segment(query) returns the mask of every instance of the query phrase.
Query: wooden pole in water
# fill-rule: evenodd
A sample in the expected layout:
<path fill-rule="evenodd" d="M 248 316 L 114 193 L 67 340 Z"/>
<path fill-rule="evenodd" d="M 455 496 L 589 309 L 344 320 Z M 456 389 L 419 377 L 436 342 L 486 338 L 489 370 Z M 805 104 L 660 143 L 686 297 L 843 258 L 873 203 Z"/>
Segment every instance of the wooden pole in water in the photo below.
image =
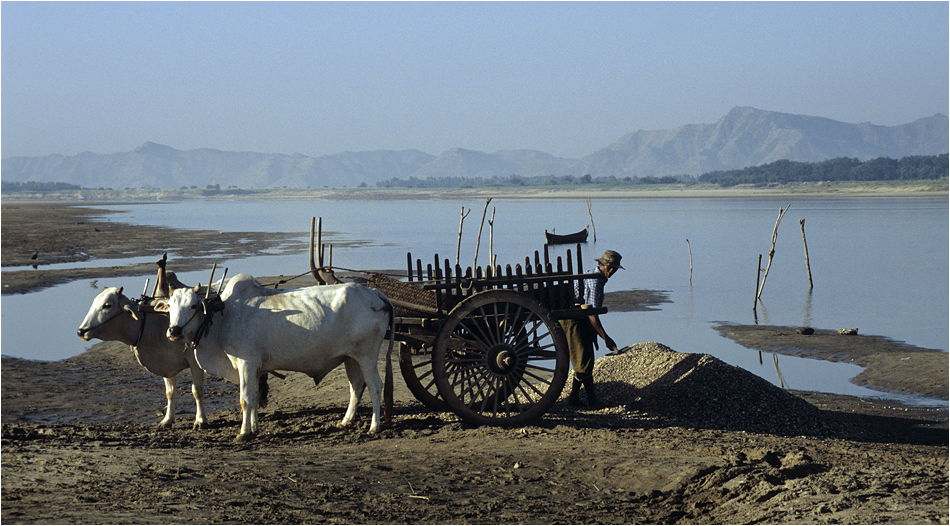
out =
<path fill-rule="evenodd" d="M 756 295 L 756 299 L 760 298 L 763 289 L 770 269 L 771 264 L 775 251 L 775 247 L 777 239 L 777 230 L 784 215 L 790 206 L 780 210 L 773 230 L 771 241 L 771 247 L 767 264 L 760 286 L 757 291 Z"/>
<path fill-rule="evenodd" d="M 486 202 L 483 212 L 477 238 L 473 266 L 477 268 L 477 261 L 480 244 L 480 241 L 487 211 L 488 206 L 492 200 L 490 197 Z"/>
<path fill-rule="evenodd" d="M 758 298 L 759 282 L 760 275 L 762 270 L 761 265 L 762 255 L 760 254 L 758 255 L 757 270 L 756 281 L 755 294 L 753 306 L 753 311 L 756 311 Z"/>
<path fill-rule="evenodd" d="M 587 200 L 587 205 L 588 211 L 591 221 L 591 225 L 593 237 L 593 241 L 596 242 L 596 229 L 594 225 L 594 221 L 591 210 L 592 206 L 591 200 L 589 197 Z"/>
<path fill-rule="evenodd" d="M 489 256 L 490 264 L 492 268 L 492 275 L 495 275 L 494 269 L 496 262 L 496 256 L 493 249 L 493 228 L 495 213 L 496 209 L 493 206 L 493 212 L 491 217 L 488 221 L 489 227 Z"/>
<path fill-rule="evenodd" d="M 800 224 L 804 249 L 805 259 L 809 283 L 809 290 L 813 289 L 813 283 L 809 257 L 805 233 L 805 219 L 803 218 L 799 220 Z"/>
<path fill-rule="evenodd" d="M 465 218 L 471 210 L 470 208 L 468 212 L 465 211 L 465 207 L 463 205 L 461 208 L 461 215 L 459 227 L 458 239 L 456 259 L 456 265 L 460 264 L 459 263 L 460 257 L 460 248 L 462 236 L 462 229 L 463 223 Z"/>
<path fill-rule="evenodd" d="M 691 280 L 693 268 L 693 263 L 692 258 L 691 247 L 688 238 L 686 240 L 688 248 L 689 254 L 690 271 L 689 278 L 691 284 Z"/>

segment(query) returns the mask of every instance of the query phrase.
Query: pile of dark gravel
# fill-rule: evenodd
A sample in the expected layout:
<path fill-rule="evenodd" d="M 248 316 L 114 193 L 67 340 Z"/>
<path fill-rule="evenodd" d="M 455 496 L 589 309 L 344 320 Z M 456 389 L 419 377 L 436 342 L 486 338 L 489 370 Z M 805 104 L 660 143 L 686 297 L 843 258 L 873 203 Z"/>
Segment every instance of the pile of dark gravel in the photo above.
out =
<path fill-rule="evenodd" d="M 791 436 L 827 436 L 841 434 L 840 424 L 806 401 L 741 368 L 727 364 L 709 355 L 677 352 L 659 343 L 652 342 L 634 345 L 631 350 L 621 355 L 601 357 L 596 360 L 594 373 L 601 397 L 616 409 L 638 413 L 667 425 L 685 427 L 754 432 Z"/>

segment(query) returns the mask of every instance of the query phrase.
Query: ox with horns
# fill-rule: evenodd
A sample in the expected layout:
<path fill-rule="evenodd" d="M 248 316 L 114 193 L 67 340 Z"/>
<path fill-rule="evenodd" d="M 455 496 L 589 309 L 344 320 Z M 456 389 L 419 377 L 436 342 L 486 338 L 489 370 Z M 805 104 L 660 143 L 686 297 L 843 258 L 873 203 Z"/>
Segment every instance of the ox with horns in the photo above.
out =
<path fill-rule="evenodd" d="M 122 294 L 123 288 L 108 287 L 98 294 L 77 331 L 78 336 L 85 342 L 95 338 L 107 341 L 118 341 L 129 345 L 139 363 L 148 371 L 164 378 L 167 405 L 165 415 L 159 426 L 172 427 L 175 415 L 176 377 L 181 371 L 190 368 L 192 377 L 192 393 L 197 405 L 194 429 L 204 427 L 205 418 L 202 400 L 203 395 L 204 373 L 197 363 L 191 350 L 180 342 L 172 342 L 167 339 L 168 317 L 139 310 L 139 305 Z"/>
<path fill-rule="evenodd" d="M 168 337 L 174 341 L 187 341 L 196 345 L 196 360 L 208 373 L 221 375 L 223 370 L 236 370 L 240 378 L 240 400 L 243 416 L 238 442 L 251 438 L 257 431 L 257 379 L 267 373 L 281 370 L 301 372 L 311 376 L 316 384 L 328 373 L 342 363 L 345 367 L 350 386 L 350 402 L 341 424 L 348 425 L 354 419 L 364 388 L 369 385 L 373 411 L 370 433 L 378 432 L 380 425 L 380 401 L 383 387 L 377 366 L 380 348 L 388 330 L 393 328 L 394 314 L 391 302 L 379 291 L 354 283 L 314 286 L 301 289 L 277 290 L 263 287 L 249 274 L 239 274 L 229 281 L 219 300 L 204 300 L 192 289 L 175 289 L 163 309 L 169 313 Z M 389 423 L 391 416 L 391 354 L 393 345 L 390 339 L 386 368 L 386 418 Z"/>

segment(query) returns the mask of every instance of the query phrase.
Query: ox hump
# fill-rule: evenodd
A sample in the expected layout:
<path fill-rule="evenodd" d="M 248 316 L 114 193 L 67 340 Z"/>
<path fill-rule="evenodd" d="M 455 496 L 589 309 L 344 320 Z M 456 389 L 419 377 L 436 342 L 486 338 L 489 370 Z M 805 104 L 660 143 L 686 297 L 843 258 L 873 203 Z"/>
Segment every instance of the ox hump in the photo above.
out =
<path fill-rule="evenodd" d="M 262 286 L 254 277 L 244 272 L 233 277 L 228 283 L 222 293 L 222 299 L 226 299 L 232 297 L 240 297 L 259 296 L 267 293 L 267 289 Z"/>

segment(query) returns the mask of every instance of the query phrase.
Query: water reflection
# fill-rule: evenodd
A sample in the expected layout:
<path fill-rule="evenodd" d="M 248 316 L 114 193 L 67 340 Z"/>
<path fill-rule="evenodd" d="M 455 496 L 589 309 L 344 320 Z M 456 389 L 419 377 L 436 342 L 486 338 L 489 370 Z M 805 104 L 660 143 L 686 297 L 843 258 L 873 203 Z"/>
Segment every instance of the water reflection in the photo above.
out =
<path fill-rule="evenodd" d="M 809 288 L 806 294 L 802 309 L 802 327 L 808 327 L 812 326 L 812 307 L 813 289 Z"/>

